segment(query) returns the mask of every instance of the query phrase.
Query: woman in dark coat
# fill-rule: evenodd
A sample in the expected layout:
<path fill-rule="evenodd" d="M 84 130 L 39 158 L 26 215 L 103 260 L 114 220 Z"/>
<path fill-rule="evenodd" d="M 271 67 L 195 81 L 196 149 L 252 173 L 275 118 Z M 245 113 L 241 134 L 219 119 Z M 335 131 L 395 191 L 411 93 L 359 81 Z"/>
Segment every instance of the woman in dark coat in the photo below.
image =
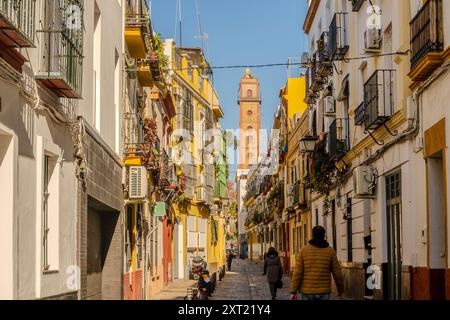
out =
<path fill-rule="evenodd" d="M 273 301 L 274 299 L 275 301 L 278 287 L 278 283 L 281 281 L 283 273 L 282 268 L 281 261 L 275 248 L 271 247 L 268 251 L 265 257 L 264 266 L 264 275 L 267 275 L 267 278 L 269 285 Z"/>

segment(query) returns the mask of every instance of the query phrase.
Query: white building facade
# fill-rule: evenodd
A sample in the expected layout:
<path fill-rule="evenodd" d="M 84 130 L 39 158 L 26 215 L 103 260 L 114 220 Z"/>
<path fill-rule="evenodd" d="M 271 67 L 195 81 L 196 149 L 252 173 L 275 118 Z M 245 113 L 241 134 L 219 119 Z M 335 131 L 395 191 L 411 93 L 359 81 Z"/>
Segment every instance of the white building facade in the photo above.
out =
<path fill-rule="evenodd" d="M 47 0 L 23 0 L 18 5 L 13 1 L 1 1 L 0 6 L 0 53 L 0 124 L 1 220 L 2 248 L 4 253 L 1 264 L 0 299 L 67 299 L 88 298 L 88 293 L 82 294 L 80 288 L 88 281 L 99 283 L 98 271 L 87 272 L 87 232 L 82 236 L 80 189 L 93 187 L 88 180 L 99 172 L 88 165 L 95 155 L 80 152 L 81 140 L 80 132 L 91 136 L 119 168 L 120 117 L 116 111 L 120 110 L 121 92 L 121 53 L 123 49 L 123 9 L 121 0 L 112 5 L 109 1 Z M 118 188 L 111 199 L 117 213 L 117 220 L 122 209 L 121 170 L 111 169 L 118 173 Z M 97 186 L 99 193 L 107 194 L 109 182 L 103 179 L 104 192 Z M 99 255 L 101 248 L 99 240 L 98 245 L 92 255 Z M 113 297 L 121 298 L 120 286 Z M 102 176 L 115 176 L 110 172 L 104 172 Z M 102 203 L 101 194 L 95 202 Z M 113 272 L 108 275 L 111 279 L 116 276 Z M 97 30 L 100 20 L 103 28 Z M 122 252 L 122 246 L 113 248 Z M 74 144 L 78 146 L 74 157 Z M 115 166 L 104 167 L 106 171 Z"/>
<path fill-rule="evenodd" d="M 347 295 L 359 299 L 429 299 L 443 298 L 448 292 L 448 256 L 446 252 L 448 246 L 445 201 L 445 145 L 442 139 L 446 135 L 443 104 L 446 93 L 437 89 L 439 85 L 448 86 L 445 63 L 449 46 L 445 40 L 450 30 L 439 16 L 449 10 L 446 1 L 429 1 L 421 3 L 417 1 L 372 1 L 373 7 L 368 1 L 310 1 L 304 28 L 309 37 L 310 59 L 308 74 L 307 102 L 310 106 L 310 130 L 319 140 L 314 158 L 330 163 L 329 177 L 331 182 L 327 185 L 317 180 L 313 197 L 311 212 L 314 225 L 324 225 L 329 242 L 334 246 L 343 265 Z M 414 17 L 423 14 L 440 31 L 424 31 L 423 37 L 434 37 L 434 32 L 442 37 L 439 48 L 425 48 L 423 43 L 415 44 Z M 415 60 L 414 52 L 427 52 L 417 60 L 426 59 L 428 54 L 439 57 L 432 67 Z M 432 71 L 422 73 L 433 68 L 437 71 L 434 77 Z M 437 108 L 431 112 L 423 110 Z"/>

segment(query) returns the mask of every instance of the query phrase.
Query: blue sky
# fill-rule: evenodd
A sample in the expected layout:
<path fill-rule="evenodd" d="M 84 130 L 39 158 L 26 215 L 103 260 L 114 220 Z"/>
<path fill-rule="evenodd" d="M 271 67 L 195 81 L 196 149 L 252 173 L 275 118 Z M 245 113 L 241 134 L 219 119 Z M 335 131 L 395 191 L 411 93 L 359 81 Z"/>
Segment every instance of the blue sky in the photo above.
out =
<path fill-rule="evenodd" d="M 212 66 L 269 64 L 274 63 L 286 63 L 289 57 L 300 57 L 302 52 L 307 51 L 307 41 L 302 29 L 303 22 L 307 9 L 306 0 L 199 0 L 202 28 L 209 38 L 205 47 L 208 60 Z M 214 74 L 214 85 L 220 97 L 222 108 L 225 114 L 222 124 L 223 129 L 236 129 L 239 125 L 239 112 L 237 102 L 237 94 L 239 81 L 244 71 L 243 69 L 215 69 Z M 279 90 L 285 83 L 288 74 L 287 67 L 271 67 L 252 70 L 253 74 L 260 80 L 262 93 L 262 109 L 261 128 L 272 128 L 274 114 L 279 102 L 278 96 Z M 175 33 L 176 17 L 176 0 L 152 0 L 151 4 L 152 10 L 152 21 L 154 30 L 165 38 L 173 38 Z M 183 34 L 183 47 L 201 47 L 200 40 L 196 37 L 200 34 L 197 19 L 195 7 L 195 0 L 181 0 L 182 6 Z M 179 35 L 177 31 L 177 43 Z"/>

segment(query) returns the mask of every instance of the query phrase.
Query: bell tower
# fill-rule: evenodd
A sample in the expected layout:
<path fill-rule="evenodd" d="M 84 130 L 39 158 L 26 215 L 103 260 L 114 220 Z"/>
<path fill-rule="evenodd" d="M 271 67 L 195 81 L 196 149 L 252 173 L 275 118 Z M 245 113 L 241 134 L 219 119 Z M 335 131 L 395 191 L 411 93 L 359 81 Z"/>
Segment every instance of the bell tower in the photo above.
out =
<path fill-rule="evenodd" d="M 239 169 L 248 170 L 253 165 L 257 163 L 259 155 L 260 131 L 260 119 L 261 105 L 260 86 L 259 82 L 251 73 L 250 69 L 246 69 L 244 74 L 240 82 L 238 102 L 240 109 L 240 126 L 239 159 Z"/>

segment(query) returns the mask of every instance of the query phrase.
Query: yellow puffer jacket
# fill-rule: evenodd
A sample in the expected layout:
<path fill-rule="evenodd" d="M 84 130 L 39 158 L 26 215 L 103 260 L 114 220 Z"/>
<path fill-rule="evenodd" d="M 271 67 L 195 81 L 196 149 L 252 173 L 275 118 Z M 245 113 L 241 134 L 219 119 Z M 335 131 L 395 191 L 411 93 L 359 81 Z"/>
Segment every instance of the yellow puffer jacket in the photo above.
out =
<path fill-rule="evenodd" d="M 326 245 L 314 246 L 316 245 L 309 244 L 302 249 L 297 259 L 291 282 L 291 293 L 296 293 L 300 290 L 301 293 L 308 294 L 323 294 L 331 292 L 331 273 L 335 280 L 337 288 L 340 293 L 343 293 L 344 289 L 340 264 L 339 264 L 335 250 L 331 248 L 325 241 Z"/>

